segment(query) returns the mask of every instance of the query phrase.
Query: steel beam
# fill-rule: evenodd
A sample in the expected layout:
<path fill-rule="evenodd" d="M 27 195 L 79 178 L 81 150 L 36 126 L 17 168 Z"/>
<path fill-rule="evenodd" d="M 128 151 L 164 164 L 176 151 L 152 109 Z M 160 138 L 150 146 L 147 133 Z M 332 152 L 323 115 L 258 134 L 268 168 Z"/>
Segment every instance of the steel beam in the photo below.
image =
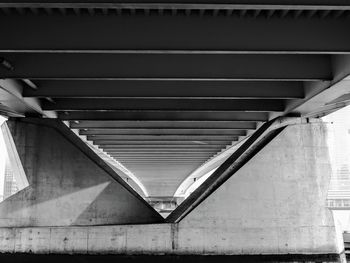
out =
<path fill-rule="evenodd" d="M 264 98 L 280 99 L 303 98 L 304 94 L 303 84 L 301 82 L 259 81 L 159 81 L 135 81 L 117 80 L 113 81 L 81 80 L 63 80 L 59 81 L 41 80 L 36 80 L 37 89 L 24 89 L 23 97 L 39 97 L 44 98 L 48 97 L 61 98 L 168 98 L 201 99 L 220 98 L 225 99 L 242 98 L 253 99 Z"/>
<path fill-rule="evenodd" d="M 238 129 L 251 130 L 256 129 L 256 123 L 251 121 L 244 122 L 226 121 L 177 121 L 173 120 L 169 121 L 129 121 L 107 120 L 103 121 L 95 120 L 85 120 L 81 121 L 70 121 L 70 127 L 74 129 L 118 129 L 122 128 L 127 129 L 141 129 L 145 128 L 150 129 L 208 129 Z"/>
<path fill-rule="evenodd" d="M 149 150 L 156 151 L 164 150 L 168 151 L 168 150 L 172 151 L 172 150 L 176 151 L 189 150 L 189 151 L 196 150 L 200 151 L 201 150 L 221 150 L 221 149 L 226 146 L 224 144 L 220 145 L 195 145 L 191 144 L 185 145 L 187 144 L 181 145 L 158 145 L 151 144 L 147 145 L 110 145 L 112 146 L 103 145 L 99 148 L 105 151 L 141 151 L 145 151 Z"/>
<path fill-rule="evenodd" d="M 151 158 L 178 158 L 203 158 L 208 157 L 214 154 L 214 153 L 201 152 L 195 153 L 188 152 L 180 153 L 162 153 L 158 152 L 160 153 L 113 153 L 109 154 L 113 157 L 127 158 L 131 157 L 132 158 L 146 158 L 144 159 Z"/>
<path fill-rule="evenodd" d="M 79 133 L 81 135 L 227 135 L 246 136 L 246 130 L 230 129 L 90 129 L 88 130 L 80 130 Z"/>
<path fill-rule="evenodd" d="M 158 164 L 166 166 L 169 165 L 175 165 L 187 169 L 186 166 L 187 165 L 192 167 L 196 165 L 198 166 L 205 162 L 205 159 L 204 159 L 199 160 L 150 160 L 123 160 L 119 162 L 121 163 L 127 167 L 127 168 L 132 170 L 132 171 L 142 169 L 139 167 L 144 167 L 157 165 Z M 120 160 L 114 159 L 118 161 Z"/>
<path fill-rule="evenodd" d="M 266 55 L 262 54 L 256 55 L 180 55 L 100 54 L 73 54 L 65 53 L 61 54 L 49 53 L 0 53 L 1 58 L 2 56 L 13 65 L 14 70 L 10 71 L 0 67 L 0 78 L 8 78 L 33 79 L 35 84 L 35 79 L 61 79 L 65 80 L 74 79 L 82 80 L 86 79 L 119 80 L 186 81 L 193 80 L 197 81 L 257 80 L 328 80 L 332 78 L 330 56 L 326 55 Z"/>
<path fill-rule="evenodd" d="M 24 83 L 20 81 L 9 79 L 0 79 L 0 105 L 2 106 L 0 109 L 1 114 L 8 116 L 16 117 L 25 116 L 26 112 L 28 114 L 49 117 L 47 118 L 52 118 L 56 117 L 56 113 L 54 112 L 43 111 L 42 109 L 40 100 L 36 98 L 24 98 L 22 95 L 24 89 L 26 88 Z"/>
<path fill-rule="evenodd" d="M 204 156 L 196 156 L 190 157 L 192 156 L 186 157 L 187 156 L 182 157 L 172 156 L 155 156 L 151 157 L 137 156 L 124 156 L 126 157 L 120 156 L 122 157 L 116 156 L 111 156 L 114 158 L 122 162 L 128 160 L 142 160 L 146 161 L 151 160 L 164 160 L 162 161 L 169 160 L 201 160 L 205 161 L 208 157 Z"/>
<path fill-rule="evenodd" d="M 0 8 L 6 7 L 9 8 L 58 8 L 95 8 L 100 9 L 104 8 L 115 9 L 188 9 L 192 10 L 195 9 L 218 9 L 253 10 L 260 9 L 267 10 L 274 9 L 281 10 L 288 9 L 297 10 L 303 8 L 307 10 L 329 10 L 350 9 L 349 1 L 345 0 L 319 0 L 316 2 L 312 0 L 271 0 L 267 3 L 257 1 L 253 4 L 248 0 L 232 0 L 220 1 L 220 3 L 213 1 L 170 1 L 172 2 L 161 0 L 148 2 L 137 0 L 124 0 L 102 1 L 90 0 L 86 1 L 78 0 L 71 1 L 65 0 L 59 2 L 50 0 L 43 2 L 32 0 L 12 1 L 0 0 Z"/>
<path fill-rule="evenodd" d="M 42 107 L 45 110 L 70 111 L 88 110 L 92 111 L 97 110 L 122 110 L 135 111 L 139 110 L 162 111 L 207 111 L 211 112 L 222 111 L 234 111 L 273 112 L 283 112 L 284 110 L 285 100 L 264 99 L 254 100 L 236 99 L 232 100 L 222 99 L 198 100 L 188 99 L 185 100 L 181 99 L 56 99 L 54 102 L 44 101 Z"/>
<path fill-rule="evenodd" d="M 110 145 L 108 146 L 117 145 L 132 145 L 130 144 L 137 145 L 147 145 L 151 144 L 158 145 L 188 145 L 192 143 L 194 145 L 228 145 L 232 144 L 233 141 L 238 141 L 236 140 L 229 140 L 225 141 L 219 140 L 212 140 L 200 141 L 196 140 L 190 141 L 191 140 L 181 141 L 169 141 L 157 140 L 145 141 L 143 140 L 139 141 L 131 140 L 133 141 L 127 140 L 122 140 L 118 141 L 114 140 L 113 141 L 109 140 L 100 140 L 98 141 L 94 141 L 95 146 L 96 145 Z"/>
<path fill-rule="evenodd" d="M 170 141 L 174 140 L 179 141 L 186 141 L 190 140 L 191 141 L 196 140 L 200 141 L 204 140 L 216 140 L 220 141 L 221 140 L 225 141 L 236 140 L 238 136 L 216 135 L 90 135 L 86 137 L 88 138 L 87 139 L 92 141 L 111 140 L 128 140 L 130 141 L 135 140 L 147 141 L 154 140 L 158 141 L 161 140 Z"/>
<path fill-rule="evenodd" d="M 336 19 L 329 17 L 322 19 L 315 17 L 301 17 L 297 19 L 293 17 L 275 18 L 244 16 L 205 16 L 205 20 L 200 15 L 165 15 L 161 16 L 129 15 L 116 15 L 115 11 L 107 15 L 76 15 L 67 11 L 65 16 L 56 12 L 49 15 L 37 15 L 33 14 L 0 16 L 0 30 L 3 36 L 0 46 L 0 50 L 12 52 L 18 50 L 31 52 L 36 50 L 57 51 L 72 50 L 102 51 L 123 50 L 206 50 L 250 52 L 282 52 L 298 53 L 303 52 L 310 53 L 325 52 L 329 53 L 344 52 L 349 52 L 350 38 L 348 31 L 350 19 Z M 17 34 L 12 34 L 15 28 Z M 26 36 L 25 42 L 21 36 Z"/>
<path fill-rule="evenodd" d="M 106 153 L 111 154 L 119 154 L 124 156 L 124 154 L 129 154 L 136 155 L 143 154 L 148 156 L 151 154 L 157 155 L 170 154 L 183 154 L 181 153 L 188 154 L 194 154 L 198 153 L 205 154 L 213 154 L 219 152 L 215 149 L 167 149 L 143 150 L 138 149 L 134 148 L 136 149 L 126 150 L 105 150 Z"/>
<path fill-rule="evenodd" d="M 119 137 L 108 138 L 102 137 L 98 138 L 90 137 L 87 139 L 92 141 L 96 144 L 107 144 L 107 141 L 109 144 L 113 144 L 113 142 L 126 140 L 129 141 L 157 141 L 155 142 L 164 141 L 166 142 L 171 141 L 179 141 L 183 142 L 190 141 L 205 141 L 203 142 L 210 141 L 237 141 L 239 137 L 227 136 L 173 136 L 166 136 L 162 137 L 154 136 L 117 136 Z"/>
<path fill-rule="evenodd" d="M 202 112 L 194 111 L 149 111 L 144 110 L 142 111 L 80 111 L 58 112 L 58 118 L 65 120 L 103 120 L 126 121 L 194 121 L 196 124 L 198 121 L 207 122 L 214 125 L 211 127 L 216 127 L 215 122 L 225 121 L 226 122 L 263 122 L 269 120 L 269 114 L 264 112 L 224 112 L 200 111 Z"/>

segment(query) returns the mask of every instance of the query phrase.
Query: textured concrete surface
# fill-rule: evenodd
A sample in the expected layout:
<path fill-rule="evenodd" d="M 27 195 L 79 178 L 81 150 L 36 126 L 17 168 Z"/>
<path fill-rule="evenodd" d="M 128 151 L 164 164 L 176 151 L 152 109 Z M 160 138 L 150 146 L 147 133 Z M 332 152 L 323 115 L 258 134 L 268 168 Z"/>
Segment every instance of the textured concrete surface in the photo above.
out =
<path fill-rule="evenodd" d="M 178 224 L 121 225 L 117 226 L 100 226 L 25 228 L 0 228 L 0 252 L 9 252 L 60 253 L 105 254 L 166 254 L 189 255 L 206 255 L 307 254 L 335 255 L 341 252 L 343 248 L 337 242 L 337 236 L 331 212 L 325 208 L 325 203 L 330 173 L 330 167 L 326 137 L 326 127 L 322 124 L 301 125 L 289 126 L 217 190 L 197 207 Z"/>
<path fill-rule="evenodd" d="M 307 263 L 316 262 L 318 263 L 323 262 L 340 262 L 342 258 L 338 255 L 329 254 L 323 255 L 308 255 L 304 254 L 294 255 L 220 255 L 141 255 L 95 255 L 73 254 L 68 255 L 66 254 L 32 254 L 28 253 L 22 254 L 14 254 L 7 253 L 3 254 L 0 254 L 0 261 L 13 263 L 17 262 L 50 263 L 62 262 L 69 263 L 93 263 L 98 262 L 109 263 L 116 262 L 120 263 L 131 262 L 135 263 L 138 262 L 143 263 L 147 262 L 158 263 L 177 263 L 181 262 L 185 263 L 189 262 L 204 263 L 264 263 L 269 262 L 273 263 L 282 262 L 280 263 L 293 262 L 295 263 L 300 262 Z"/>
<path fill-rule="evenodd" d="M 89 158 L 75 145 L 69 141 L 55 129 L 41 125 L 12 121 L 8 122 L 20 157 L 29 182 L 29 186 L 6 200 L 0 204 L 0 226 L 5 227 L 86 225 L 148 223 L 161 222 L 162 218 L 141 198 L 136 196 L 112 178 L 96 163 Z M 72 132 L 71 136 L 75 136 Z"/>
<path fill-rule="evenodd" d="M 325 207 L 325 203 L 331 172 L 326 136 L 326 125 L 321 124 L 292 125 L 288 127 L 255 156 L 232 177 L 188 215 L 179 223 L 178 244 L 178 250 L 188 253 L 234 253 L 238 254 L 299 253 L 323 253 L 338 252 L 343 249 L 337 245 L 337 237 L 331 212 Z"/>

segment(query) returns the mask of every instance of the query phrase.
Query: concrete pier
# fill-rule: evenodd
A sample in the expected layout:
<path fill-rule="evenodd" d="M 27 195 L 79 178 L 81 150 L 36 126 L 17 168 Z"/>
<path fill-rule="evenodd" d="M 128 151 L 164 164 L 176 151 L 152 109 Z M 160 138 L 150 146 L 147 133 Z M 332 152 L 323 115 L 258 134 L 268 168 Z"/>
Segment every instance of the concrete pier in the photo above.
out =
<path fill-rule="evenodd" d="M 103 161 L 68 128 L 58 120 L 36 120 L 25 119 L 14 121 L 8 121 L 9 126 L 20 158 L 29 183 L 28 187 L 0 203 L 0 227 L 53 226 L 122 224 L 133 224 L 162 222 L 163 218 L 150 206 Z"/>
<path fill-rule="evenodd" d="M 343 250 L 331 213 L 325 206 L 326 197 L 330 174 L 330 166 L 328 148 L 326 141 L 326 126 L 322 123 L 305 124 L 288 126 L 227 181 L 178 223 L 163 223 L 153 210 L 123 186 L 114 180 L 86 156 L 82 149 L 71 144 L 67 138 L 50 124 L 45 125 L 31 122 L 11 121 L 10 125 L 16 145 L 31 185 L 0 204 L 0 252 L 11 253 L 109 255 L 204 255 L 239 256 L 273 255 L 280 257 L 304 255 L 310 261 L 320 261 L 338 261 Z"/>
<path fill-rule="evenodd" d="M 175 262 L 345 262 L 342 234 L 327 206 L 326 198 L 332 170 L 327 141 L 327 128 L 320 119 L 348 105 L 350 101 L 350 0 L 187 0 L 0 0 L 0 120 L 7 120 L 4 142 L 8 149 L 8 164 L 14 163 L 13 178 L 6 168 L 7 187 L 16 181 L 19 187 L 3 195 L 5 199 L 0 205 L 0 262 Z M 347 199 L 333 203 L 345 204 Z"/>

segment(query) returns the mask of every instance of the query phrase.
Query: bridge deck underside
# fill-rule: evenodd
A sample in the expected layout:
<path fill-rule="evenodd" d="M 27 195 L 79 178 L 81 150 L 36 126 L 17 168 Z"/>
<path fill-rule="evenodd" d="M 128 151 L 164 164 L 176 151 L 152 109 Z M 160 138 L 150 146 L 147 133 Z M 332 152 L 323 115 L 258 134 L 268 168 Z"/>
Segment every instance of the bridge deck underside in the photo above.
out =
<path fill-rule="evenodd" d="M 183 180 L 200 165 L 227 147 L 249 135 L 263 122 L 275 117 L 290 114 L 301 115 L 297 108 L 313 95 L 325 88 L 334 78 L 333 62 L 334 54 L 347 54 L 350 50 L 350 7 L 346 1 L 310 5 L 309 1 L 296 1 L 288 5 L 260 5 L 238 4 L 234 1 L 227 4 L 136 4 L 121 4 L 116 1 L 110 4 L 92 3 L 33 3 L 29 1 L 18 1 L 11 3 L 0 2 L 0 30 L 2 37 L 0 48 L 2 89 L 1 110 L 11 109 L 11 114 L 18 113 L 27 116 L 54 116 L 69 122 L 70 126 L 133 172 L 146 187 L 150 196 L 172 196 Z M 25 108 L 14 102 L 13 96 L 25 103 Z M 14 93 L 9 86 L 18 85 L 18 93 Z"/>

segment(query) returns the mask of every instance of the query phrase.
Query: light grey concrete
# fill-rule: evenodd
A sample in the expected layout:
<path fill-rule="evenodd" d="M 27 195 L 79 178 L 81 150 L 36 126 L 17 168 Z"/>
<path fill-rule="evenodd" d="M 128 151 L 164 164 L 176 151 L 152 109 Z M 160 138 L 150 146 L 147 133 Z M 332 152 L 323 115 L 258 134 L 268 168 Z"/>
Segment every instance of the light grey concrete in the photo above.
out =
<path fill-rule="evenodd" d="M 199 251 L 210 253 L 258 254 L 279 253 L 331 253 L 339 252 L 342 248 L 337 245 L 337 236 L 331 212 L 325 207 L 325 203 L 331 172 L 329 154 L 327 145 L 326 126 L 320 123 L 289 126 L 208 198 L 179 223 L 178 250 L 188 253 L 195 253 Z"/>
<path fill-rule="evenodd" d="M 9 126 L 13 136 L 15 144 L 29 182 L 29 186 L 6 200 L 0 204 L 0 226 L 5 227 L 50 226 L 121 224 L 131 224 L 163 222 L 161 216 L 147 204 L 141 197 L 127 189 L 113 178 L 95 162 L 85 154 L 82 150 L 53 128 L 38 124 L 26 123 L 19 121 L 9 121 Z M 67 136 L 77 136 L 72 133 Z"/>
<path fill-rule="evenodd" d="M 336 240 L 339 236 L 335 228 L 331 212 L 325 207 L 325 203 L 330 174 L 328 148 L 326 144 L 326 127 L 321 123 L 289 126 L 225 183 L 181 221 L 177 224 L 126 225 L 116 226 L 51 227 L 45 228 L 0 228 L 0 252 L 66 253 L 78 253 L 155 254 L 209 254 L 220 255 L 245 254 L 338 254 L 344 249 Z"/>

